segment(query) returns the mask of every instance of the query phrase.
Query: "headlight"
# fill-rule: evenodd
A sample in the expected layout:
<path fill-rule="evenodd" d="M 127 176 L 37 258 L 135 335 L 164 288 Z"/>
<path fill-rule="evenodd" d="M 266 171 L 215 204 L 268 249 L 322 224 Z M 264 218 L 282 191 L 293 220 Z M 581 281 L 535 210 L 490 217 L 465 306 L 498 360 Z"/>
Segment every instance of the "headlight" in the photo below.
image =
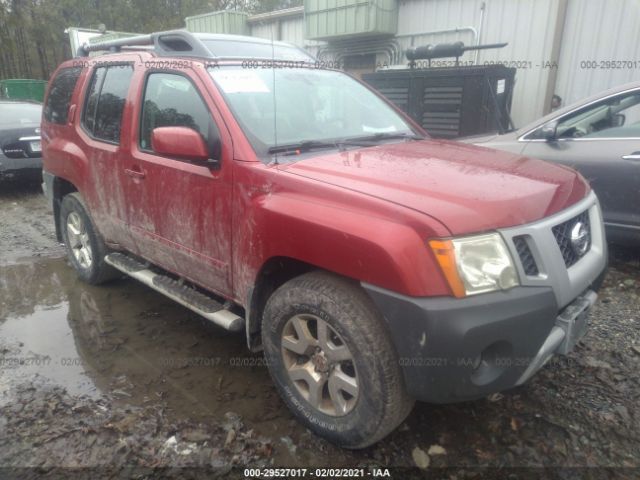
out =
<path fill-rule="evenodd" d="M 448 240 L 431 240 L 429 243 L 455 296 L 460 297 L 510 288 L 519 285 L 517 273 L 508 250 L 501 236 L 495 233 Z"/>

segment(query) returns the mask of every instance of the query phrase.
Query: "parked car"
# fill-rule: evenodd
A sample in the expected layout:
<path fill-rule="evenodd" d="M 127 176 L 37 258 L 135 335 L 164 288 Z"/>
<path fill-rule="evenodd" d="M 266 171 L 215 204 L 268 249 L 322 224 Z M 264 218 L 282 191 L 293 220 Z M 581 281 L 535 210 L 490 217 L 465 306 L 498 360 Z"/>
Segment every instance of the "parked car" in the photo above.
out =
<path fill-rule="evenodd" d="M 463 141 L 555 162 L 569 166 L 581 172 L 591 184 L 601 203 L 607 235 L 610 241 L 632 245 L 640 245 L 640 81 L 606 91 L 554 112 L 522 128 L 506 134 L 467 138 Z"/>
<path fill-rule="evenodd" d="M 431 141 L 416 123 L 364 84 L 342 72 L 318 67 L 308 55 L 292 46 L 249 37 L 190 34 L 182 30 L 111 42 L 93 48 L 116 49 L 127 42 L 154 47 L 64 62 L 53 76 L 43 119 L 44 185 L 54 213 L 57 234 L 80 278 L 95 285 L 125 273 L 228 330 L 245 332 L 250 350 L 263 350 L 272 378 L 285 403 L 304 425 L 331 441 L 348 448 L 364 448 L 389 434 L 408 414 L 415 399 L 439 403 L 470 400 L 525 383 L 553 354 L 567 354 L 582 336 L 606 265 L 606 246 L 598 199 L 578 172 L 524 157 L 448 141 Z"/>
<path fill-rule="evenodd" d="M 0 100 L 0 180 L 17 176 L 36 179 L 41 179 L 42 163 L 42 151 L 40 135 L 40 124 L 42 113 L 42 107 L 39 103 L 24 101 Z"/>

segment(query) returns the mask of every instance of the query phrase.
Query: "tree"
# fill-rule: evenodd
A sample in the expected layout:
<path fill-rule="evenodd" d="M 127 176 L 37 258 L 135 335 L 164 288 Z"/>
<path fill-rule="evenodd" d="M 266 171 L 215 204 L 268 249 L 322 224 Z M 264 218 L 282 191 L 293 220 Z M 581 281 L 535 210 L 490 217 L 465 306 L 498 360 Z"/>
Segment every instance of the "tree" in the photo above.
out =
<path fill-rule="evenodd" d="M 303 0 L 87 0 L 0 0 L 0 78 L 32 78 L 47 79 L 58 64 L 71 55 L 68 37 L 63 31 L 69 27 L 97 28 L 102 22 L 110 30 L 145 33 L 184 27 L 185 17 L 223 9 L 243 11 L 249 13 L 261 13 L 301 5 Z"/>

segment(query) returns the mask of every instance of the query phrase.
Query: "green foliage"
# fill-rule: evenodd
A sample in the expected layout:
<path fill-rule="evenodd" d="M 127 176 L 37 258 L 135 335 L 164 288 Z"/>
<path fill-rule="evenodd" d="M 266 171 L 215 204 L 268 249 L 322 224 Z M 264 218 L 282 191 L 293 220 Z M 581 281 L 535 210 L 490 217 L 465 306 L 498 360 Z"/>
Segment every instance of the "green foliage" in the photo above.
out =
<path fill-rule="evenodd" d="M 47 79 L 60 62 L 71 57 L 68 37 L 63 31 L 69 27 L 96 28 L 103 23 L 110 30 L 145 33 L 184 27 L 184 17 L 224 9 L 230 9 L 254 13 L 259 13 L 301 5 L 303 0 L 91 0 L 0 0 L 0 78 L 24 78 Z"/>

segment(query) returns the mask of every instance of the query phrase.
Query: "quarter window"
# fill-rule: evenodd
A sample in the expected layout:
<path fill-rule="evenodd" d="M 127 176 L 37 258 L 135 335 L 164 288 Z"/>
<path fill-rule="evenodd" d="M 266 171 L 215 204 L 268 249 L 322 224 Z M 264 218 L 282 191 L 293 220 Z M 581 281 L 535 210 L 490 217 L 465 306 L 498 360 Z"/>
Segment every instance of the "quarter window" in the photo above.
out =
<path fill-rule="evenodd" d="M 181 126 L 190 128 L 197 131 L 203 138 L 207 144 L 216 128 L 212 118 L 203 100 L 190 80 L 180 75 L 167 73 L 151 73 L 147 80 L 144 94 L 140 138 L 140 148 L 144 150 L 152 150 L 151 141 L 151 133 L 155 128 L 169 126 Z"/>
<path fill-rule="evenodd" d="M 133 73 L 133 67 L 129 65 L 116 65 L 108 67 L 99 67 L 94 71 L 89 88 L 83 118 L 83 125 L 95 138 L 119 144 L 123 112 L 129 87 Z"/>
<path fill-rule="evenodd" d="M 44 109 L 44 117 L 46 121 L 58 124 L 66 124 L 68 114 L 69 104 L 78 79 L 82 70 L 80 67 L 62 68 L 51 83 L 51 85 Z"/>

